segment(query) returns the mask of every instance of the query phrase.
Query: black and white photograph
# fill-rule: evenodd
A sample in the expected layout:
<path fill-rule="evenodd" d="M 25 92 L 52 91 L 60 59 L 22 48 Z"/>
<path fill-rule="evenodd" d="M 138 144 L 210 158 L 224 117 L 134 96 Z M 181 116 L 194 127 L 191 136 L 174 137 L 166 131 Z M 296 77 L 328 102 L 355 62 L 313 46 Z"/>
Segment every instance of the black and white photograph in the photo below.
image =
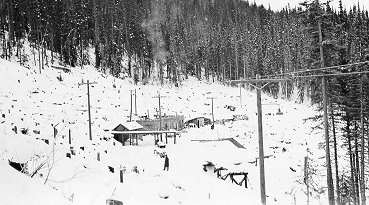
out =
<path fill-rule="evenodd" d="M 365 0 L 0 0 L 0 205 L 301 205 L 367 205 L 369 196 L 369 1 Z"/>

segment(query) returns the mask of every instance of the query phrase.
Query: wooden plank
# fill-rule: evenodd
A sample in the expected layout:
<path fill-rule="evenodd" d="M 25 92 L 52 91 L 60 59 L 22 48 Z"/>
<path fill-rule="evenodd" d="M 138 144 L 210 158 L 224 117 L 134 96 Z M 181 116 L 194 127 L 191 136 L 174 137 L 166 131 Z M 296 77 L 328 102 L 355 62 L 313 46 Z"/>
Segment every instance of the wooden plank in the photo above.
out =
<path fill-rule="evenodd" d="M 108 133 L 113 134 L 163 134 L 167 133 L 176 134 L 183 133 L 180 131 L 157 131 L 159 130 L 155 131 L 146 131 L 142 130 L 144 131 L 111 131 Z"/>
<path fill-rule="evenodd" d="M 227 81 L 227 83 L 235 84 L 248 83 L 263 83 L 280 82 L 284 82 L 290 80 L 288 79 L 245 79 L 243 80 L 235 80 Z"/>

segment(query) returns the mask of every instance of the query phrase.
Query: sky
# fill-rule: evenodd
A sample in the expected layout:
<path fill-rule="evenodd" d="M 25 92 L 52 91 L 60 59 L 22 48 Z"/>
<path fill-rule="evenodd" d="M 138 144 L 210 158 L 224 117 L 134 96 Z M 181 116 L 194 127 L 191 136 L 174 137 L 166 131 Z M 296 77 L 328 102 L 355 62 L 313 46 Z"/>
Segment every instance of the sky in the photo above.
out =
<path fill-rule="evenodd" d="M 255 0 L 256 4 L 261 5 L 259 4 L 263 4 L 266 8 L 268 8 L 270 4 L 272 10 L 280 10 L 288 4 L 290 4 L 290 7 L 293 8 L 296 6 L 298 6 L 300 2 L 303 2 L 303 0 Z M 359 1 L 361 8 L 363 8 L 366 10 L 368 10 L 369 6 L 369 1 L 367 0 L 342 0 L 343 5 L 348 11 L 350 7 L 353 7 L 353 5 L 357 5 Z M 333 7 L 334 8 L 338 8 L 339 0 L 334 0 L 330 3 Z M 252 0 L 248 2 L 253 2 Z"/>

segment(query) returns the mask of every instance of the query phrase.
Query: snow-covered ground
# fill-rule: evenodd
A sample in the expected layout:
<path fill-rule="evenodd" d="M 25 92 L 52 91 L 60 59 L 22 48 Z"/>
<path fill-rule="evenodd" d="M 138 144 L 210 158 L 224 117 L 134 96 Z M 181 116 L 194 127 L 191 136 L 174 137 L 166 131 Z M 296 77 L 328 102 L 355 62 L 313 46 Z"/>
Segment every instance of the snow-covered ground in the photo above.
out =
<path fill-rule="evenodd" d="M 98 72 L 91 68 L 72 68 L 70 73 L 48 67 L 40 74 L 34 70 L 25 68 L 0 58 L 0 204 L 104 204 L 107 199 L 121 200 L 125 205 L 138 204 L 260 204 L 259 168 L 255 162 L 258 157 L 258 142 L 256 104 L 256 93 L 242 89 L 242 109 L 240 105 L 239 88 L 226 86 L 218 83 L 200 82 L 193 78 L 184 81 L 182 86 L 178 88 L 171 85 L 134 85 L 129 79 L 121 80 Z M 263 123 L 266 183 L 267 204 L 305 204 L 307 200 L 303 181 L 304 175 L 304 156 L 309 156 L 309 168 L 317 190 L 310 197 L 310 204 L 328 204 L 325 193 L 318 194 L 321 188 L 325 192 L 324 150 L 318 149 L 318 143 L 323 142 L 322 133 L 311 132 L 312 122 L 308 121 L 304 124 L 304 119 L 317 114 L 313 107 L 271 98 L 263 93 Z M 198 116 L 211 116 L 211 101 L 207 97 L 217 97 L 214 101 L 214 116 L 216 120 L 226 119 L 235 114 L 246 114 L 249 120 L 233 121 L 215 125 L 214 131 L 209 126 L 185 129 L 175 145 L 172 141 L 165 148 L 161 149 L 153 145 L 153 136 L 148 136 L 139 142 L 140 146 L 120 146 L 105 129 L 112 129 L 120 122 L 124 122 L 129 119 L 130 107 L 130 91 L 136 88 L 137 98 L 137 114 L 153 116 L 158 105 L 158 98 L 153 98 L 159 91 L 162 96 L 162 112 L 168 115 L 175 114 L 184 115 L 186 119 Z M 223 181 L 212 174 L 203 170 L 203 166 L 208 160 L 231 171 L 248 172 L 248 189 L 232 183 L 229 179 Z M 9 160 L 21 163 L 28 162 L 28 172 L 33 172 L 41 163 L 45 163 L 33 178 L 24 175 L 7 165 Z M 89 140 L 88 130 L 87 97 L 87 86 L 78 84 L 88 81 L 97 83 L 90 86 L 93 141 Z M 164 160 L 156 152 L 166 152 L 170 160 L 170 171 L 163 171 Z M 233 138 L 246 148 L 239 148 L 224 138 Z M 124 182 L 120 183 L 120 169 L 124 169 Z M 76 154 L 68 158 L 65 153 L 70 153 L 70 145 Z M 236 106 L 235 112 L 225 108 L 226 105 Z M 68 142 L 69 130 L 72 137 L 72 146 Z M 279 107 L 284 115 L 275 115 Z M 58 131 L 55 139 L 53 129 L 54 125 Z M 114 173 L 109 171 L 109 167 L 114 168 Z M 23 135 L 21 129 L 29 131 Z M 50 141 L 48 145 L 41 139 Z M 96 161 L 99 153 L 101 161 Z M 13 130 L 16 125 L 17 133 Z M 63 81 L 57 80 L 61 76 Z"/>

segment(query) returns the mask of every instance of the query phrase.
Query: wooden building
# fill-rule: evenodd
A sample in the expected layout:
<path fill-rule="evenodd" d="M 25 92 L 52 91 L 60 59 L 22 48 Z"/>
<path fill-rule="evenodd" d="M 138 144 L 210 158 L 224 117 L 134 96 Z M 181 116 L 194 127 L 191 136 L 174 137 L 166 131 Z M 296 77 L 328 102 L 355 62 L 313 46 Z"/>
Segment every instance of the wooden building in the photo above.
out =
<path fill-rule="evenodd" d="M 184 125 L 184 116 L 182 115 L 179 115 L 175 116 L 162 116 L 161 122 L 162 126 L 162 128 L 161 130 L 169 130 L 173 129 L 175 130 L 179 130 L 183 129 Z M 148 119 L 146 120 L 138 120 L 137 122 L 143 126 L 143 130 L 149 131 L 160 130 L 160 123 L 160 119 Z"/>
<path fill-rule="evenodd" d="M 125 131 L 139 131 L 143 130 L 143 126 L 136 122 L 136 121 L 132 121 L 130 122 L 126 122 L 118 124 L 112 131 L 116 131 L 120 132 Z M 127 134 L 115 133 L 113 138 L 122 143 L 122 145 L 126 145 L 125 144 L 129 139 L 129 143 L 132 144 L 132 138 L 131 134 Z"/>
<path fill-rule="evenodd" d="M 199 117 L 193 118 L 187 121 L 186 120 L 186 124 L 185 122 L 186 126 L 189 126 L 191 123 L 195 125 L 199 128 L 200 127 L 202 127 L 208 124 L 211 124 L 211 120 L 207 118 L 201 116 Z"/>

